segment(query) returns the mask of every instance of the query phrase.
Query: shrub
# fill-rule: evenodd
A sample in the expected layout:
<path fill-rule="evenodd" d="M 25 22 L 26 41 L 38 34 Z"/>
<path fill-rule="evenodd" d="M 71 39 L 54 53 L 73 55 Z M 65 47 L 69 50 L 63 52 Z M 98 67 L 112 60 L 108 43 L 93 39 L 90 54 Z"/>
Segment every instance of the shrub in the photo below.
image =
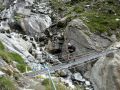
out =
<path fill-rule="evenodd" d="M 76 85 L 76 89 L 74 90 L 85 90 L 83 86 L 81 85 Z"/>
<path fill-rule="evenodd" d="M 44 86 L 49 85 L 49 79 L 44 79 L 42 83 L 42 85 L 46 85 Z"/>
<path fill-rule="evenodd" d="M 52 82 L 48 79 L 44 79 L 46 80 L 43 80 L 42 85 L 44 85 L 46 88 L 46 90 L 53 90 Z M 59 90 L 69 90 L 65 87 L 66 86 L 60 83 L 55 83 L 56 89 Z"/>
<path fill-rule="evenodd" d="M 24 15 L 20 14 L 17 13 L 14 17 L 15 20 L 19 22 L 23 17 L 24 19 Z"/>
<path fill-rule="evenodd" d="M 2 42 L 0 40 L 0 50 L 4 50 L 5 48 Z"/>
<path fill-rule="evenodd" d="M 51 1 L 51 5 L 54 10 L 57 11 L 57 12 L 62 11 L 65 9 L 65 5 L 62 0 L 49 0 Z"/>
<path fill-rule="evenodd" d="M 17 64 L 17 68 L 21 73 L 22 71 L 22 73 L 26 71 L 26 65 L 24 64 Z"/>
<path fill-rule="evenodd" d="M 24 64 L 25 63 L 23 58 L 18 54 L 13 52 L 10 52 L 9 54 L 10 58 L 20 64 Z"/>
<path fill-rule="evenodd" d="M 5 8 L 5 6 L 0 3 L 0 12 L 4 10 Z"/>
<path fill-rule="evenodd" d="M 5 77 L 0 77 L 0 90 L 16 90 L 16 89 L 13 83 L 9 78 Z"/>
<path fill-rule="evenodd" d="M 11 58 L 9 56 L 8 52 L 4 51 L 1 51 L 0 49 L 0 57 L 4 60 L 9 64 L 12 62 Z"/>
<path fill-rule="evenodd" d="M 73 10 L 74 11 L 77 13 L 80 13 L 84 11 L 83 7 L 79 6 L 75 6 Z"/>

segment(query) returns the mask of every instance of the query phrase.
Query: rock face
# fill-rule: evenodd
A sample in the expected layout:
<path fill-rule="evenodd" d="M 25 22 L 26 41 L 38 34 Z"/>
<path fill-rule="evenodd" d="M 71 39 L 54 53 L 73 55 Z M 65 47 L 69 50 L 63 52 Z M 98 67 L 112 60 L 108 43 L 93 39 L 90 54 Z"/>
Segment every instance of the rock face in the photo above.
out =
<path fill-rule="evenodd" d="M 75 19 L 73 20 L 67 25 L 65 33 L 65 37 L 66 39 L 65 44 L 71 43 L 70 44 L 76 47 L 76 53 L 79 53 L 80 54 L 88 52 L 94 50 L 92 51 L 97 50 L 101 50 L 106 47 L 110 45 L 111 42 L 108 40 L 94 34 L 90 32 L 90 31 L 86 25 L 84 24 L 82 20 L 78 19 Z M 63 51 L 66 50 L 65 48 Z"/>
<path fill-rule="evenodd" d="M 7 22 L 3 21 L 1 21 L 0 26 L 0 31 L 5 31 L 10 30 L 10 28 Z"/>
<path fill-rule="evenodd" d="M 5 9 L 0 13 L 0 17 L 3 19 L 6 18 L 7 23 L 12 24 L 12 25 L 18 23 L 16 24 L 19 25 L 21 28 L 21 32 L 23 28 L 23 31 L 27 34 L 33 36 L 37 34 L 40 34 L 42 32 L 52 24 L 51 18 L 49 16 L 50 13 L 52 12 L 51 9 L 49 5 L 49 1 L 44 1 L 40 2 L 40 1 L 35 3 L 34 0 L 16 0 L 18 1 L 12 0 L 6 0 L 2 3 L 6 3 L 4 4 L 8 6 L 5 7 L 9 7 Z M 12 28 L 14 27 L 12 26 L 10 27 Z M 17 28 L 14 28 L 15 29 L 17 30 Z"/>
<path fill-rule="evenodd" d="M 77 45 L 81 44 L 80 45 L 82 46 L 83 44 L 83 47 L 90 48 L 94 48 L 91 40 L 88 36 L 89 35 L 87 35 L 83 32 L 86 31 L 88 31 L 88 29 L 81 20 L 77 19 L 75 19 L 71 22 L 70 23 L 68 26 L 68 28 L 66 32 L 67 36 L 66 37 L 70 40 L 71 40 L 70 44 L 71 42 L 73 45 L 75 40 L 77 44 L 78 43 Z M 83 29 L 84 31 L 82 31 Z"/>
<path fill-rule="evenodd" d="M 13 3 L 14 0 L 1 0 L 0 2 L 7 7 L 8 6 L 12 3 Z"/>
<path fill-rule="evenodd" d="M 91 76 L 91 78 L 90 78 L 93 84 L 95 90 L 119 90 L 120 88 L 120 55 L 119 57 L 120 53 L 120 52 L 117 53 L 108 55 L 105 57 L 101 57 L 97 62 L 92 69 Z"/>
<path fill-rule="evenodd" d="M 40 68 L 38 67 L 40 66 L 41 69 L 41 64 L 39 64 L 35 63 L 36 59 L 33 57 L 35 56 L 33 56 L 28 52 L 30 48 L 34 48 L 32 47 L 32 43 L 30 41 L 26 41 L 21 38 L 20 35 L 13 33 L 7 35 L 5 34 L 0 33 L 0 37 L 1 35 L 0 40 L 1 41 L 2 41 L 7 48 L 9 50 L 17 53 L 22 56 L 25 60 L 26 63 L 32 68 L 34 68 L 34 66 L 39 65 L 36 67 Z"/>
<path fill-rule="evenodd" d="M 24 30 L 28 35 L 32 35 L 39 34 L 42 32 L 51 25 L 51 19 L 48 15 L 44 15 L 40 14 L 42 15 L 33 15 L 29 17 L 25 18 L 22 20 L 21 21 L 21 25 Z"/>

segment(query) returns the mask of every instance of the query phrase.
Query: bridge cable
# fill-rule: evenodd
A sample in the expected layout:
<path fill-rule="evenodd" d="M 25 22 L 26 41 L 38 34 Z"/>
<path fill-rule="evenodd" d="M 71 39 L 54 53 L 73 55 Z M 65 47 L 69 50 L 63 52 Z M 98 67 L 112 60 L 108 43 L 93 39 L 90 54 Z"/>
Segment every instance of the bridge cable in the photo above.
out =
<path fill-rule="evenodd" d="M 49 80 L 51 80 L 53 88 L 55 89 L 53 90 L 57 90 L 54 82 L 51 77 L 51 74 L 49 68 L 47 64 L 44 64 L 44 67 L 47 69 L 49 77 Z"/>

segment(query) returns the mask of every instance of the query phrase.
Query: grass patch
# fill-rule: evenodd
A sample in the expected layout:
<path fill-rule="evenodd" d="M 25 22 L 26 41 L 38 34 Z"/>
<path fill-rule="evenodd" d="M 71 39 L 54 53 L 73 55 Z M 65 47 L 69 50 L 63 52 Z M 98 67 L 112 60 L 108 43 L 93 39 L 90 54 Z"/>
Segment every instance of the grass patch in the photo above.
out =
<path fill-rule="evenodd" d="M 24 60 L 19 54 L 12 52 L 11 53 L 10 51 L 9 56 L 11 59 L 12 60 L 13 60 L 18 63 L 17 64 L 16 66 L 19 71 L 23 73 L 24 72 L 26 71 L 26 66 L 28 71 L 32 69 L 26 64 L 25 64 Z"/>
<path fill-rule="evenodd" d="M 4 46 L 0 40 L 0 57 L 4 60 L 9 64 L 12 64 L 13 61 L 17 62 L 17 65 L 16 66 L 19 71 L 23 73 L 24 72 L 26 71 L 26 66 L 28 70 L 31 70 L 31 68 L 25 63 L 23 58 L 18 54 L 13 52 L 10 52 L 5 50 Z"/>
<path fill-rule="evenodd" d="M 77 13 L 81 13 L 85 10 L 84 9 L 82 6 L 78 5 L 76 5 L 73 10 L 73 11 Z"/>
<path fill-rule="evenodd" d="M 81 14 L 82 16 L 83 18 L 83 16 L 87 18 L 87 21 L 84 20 L 84 21 L 88 26 L 92 32 L 98 32 L 103 33 L 104 32 L 108 32 L 112 30 L 114 30 L 114 31 L 118 28 L 120 28 L 120 22 L 115 20 L 117 19 L 115 18 L 119 18 L 119 16 L 104 14 L 103 14 L 95 12 L 88 12 Z"/>
<path fill-rule="evenodd" d="M 0 90 L 16 90 L 14 83 L 7 77 L 0 77 Z"/>
<path fill-rule="evenodd" d="M 5 48 L 2 42 L 0 40 L 0 50 L 4 50 Z"/>
<path fill-rule="evenodd" d="M 0 12 L 4 10 L 5 8 L 4 4 L 3 6 L 1 2 L 0 4 Z"/>
<path fill-rule="evenodd" d="M 24 64 L 25 63 L 23 58 L 18 54 L 13 52 L 10 52 L 9 54 L 10 58 L 20 64 Z"/>
<path fill-rule="evenodd" d="M 65 6 L 63 5 L 65 5 L 62 0 L 50 0 L 51 2 L 52 9 L 53 7 L 55 11 L 56 10 L 59 11 L 59 10 L 63 10 Z M 61 6 L 62 6 L 62 7 L 61 8 Z"/>
<path fill-rule="evenodd" d="M 8 52 L 6 51 L 1 51 L 0 49 L 0 57 L 4 60 L 6 61 L 4 62 L 8 62 L 6 63 L 11 64 L 12 63 L 12 59 L 10 57 Z"/>
<path fill-rule="evenodd" d="M 21 71 L 22 73 L 26 71 L 26 65 L 22 64 L 17 64 L 17 69 Z"/>
<path fill-rule="evenodd" d="M 44 79 L 46 78 L 40 75 L 39 75 L 35 77 L 38 79 Z"/>
<path fill-rule="evenodd" d="M 44 85 L 46 89 L 47 90 L 54 90 L 53 85 L 52 87 L 52 83 L 49 79 L 45 79 L 42 83 L 42 85 Z M 60 83 L 57 83 L 55 82 L 56 89 L 59 90 L 70 90 L 66 88 L 66 86 Z"/>
<path fill-rule="evenodd" d="M 24 15 L 16 13 L 14 17 L 15 20 L 18 21 L 20 21 L 23 17 L 24 19 Z"/>
<path fill-rule="evenodd" d="M 102 33 L 107 32 L 109 36 L 111 31 L 116 31 L 116 29 L 120 29 L 120 9 L 119 11 L 120 6 L 118 1 L 110 0 L 101 1 L 97 0 L 93 2 L 94 1 L 86 0 L 75 0 L 77 1 L 72 0 L 71 3 L 67 4 L 65 4 L 65 8 L 67 8 L 65 16 L 75 15 L 74 16 L 73 18 L 79 18 L 83 20 L 86 25 L 90 28 L 91 32 L 96 33 Z M 88 5 L 90 6 L 87 6 Z M 117 19 L 119 20 L 116 20 Z"/>
<path fill-rule="evenodd" d="M 76 89 L 74 90 L 85 90 L 83 86 L 79 85 L 76 85 Z"/>

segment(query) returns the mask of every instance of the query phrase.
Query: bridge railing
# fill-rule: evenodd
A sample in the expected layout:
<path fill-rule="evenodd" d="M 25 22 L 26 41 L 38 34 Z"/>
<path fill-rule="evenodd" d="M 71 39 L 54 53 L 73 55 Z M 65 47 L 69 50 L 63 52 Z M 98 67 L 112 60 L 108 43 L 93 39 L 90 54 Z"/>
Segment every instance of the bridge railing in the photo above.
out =
<path fill-rule="evenodd" d="M 89 54 L 88 56 L 86 54 L 85 57 L 83 56 L 81 58 L 79 58 L 79 55 L 75 57 L 78 58 L 78 59 L 76 59 L 77 61 L 74 62 L 72 63 L 71 61 L 70 63 L 63 63 L 59 65 L 56 65 L 52 67 L 49 67 L 49 70 L 51 70 L 50 72 L 53 73 L 55 71 L 63 69 L 68 68 L 75 65 L 78 65 L 89 61 L 93 61 L 96 58 L 100 57 L 100 56 L 104 56 L 108 54 L 118 51 L 117 49 L 107 50 L 101 52 L 96 52 L 92 54 Z M 28 73 L 27 75 L 32 75 L 35 76 L 41 74 L 41 73 L 46 73 L 46 70 L 44 69 L 43 70 L 40 70 L 32 73 Z M 80 61 L 80 59 L 83 61 Z M 78 59 L 79 59 L 79 60 Z"/>
<path fill-rule="evenodd" d="M 92 51 L 90 52 L 79 54 L 76 55 L 76 53 L 72 53 L 64 55 L 62 55 L 62 58 L 66 61 L 62 61 L 62 63 L 72 61 L 70 60 L 78 59 L 78 58 L 90 55 L 92 53 L 98 53 L 98 52 Z M 101 52 L 99 52 L 99 53 L 100 53 Z"/>

